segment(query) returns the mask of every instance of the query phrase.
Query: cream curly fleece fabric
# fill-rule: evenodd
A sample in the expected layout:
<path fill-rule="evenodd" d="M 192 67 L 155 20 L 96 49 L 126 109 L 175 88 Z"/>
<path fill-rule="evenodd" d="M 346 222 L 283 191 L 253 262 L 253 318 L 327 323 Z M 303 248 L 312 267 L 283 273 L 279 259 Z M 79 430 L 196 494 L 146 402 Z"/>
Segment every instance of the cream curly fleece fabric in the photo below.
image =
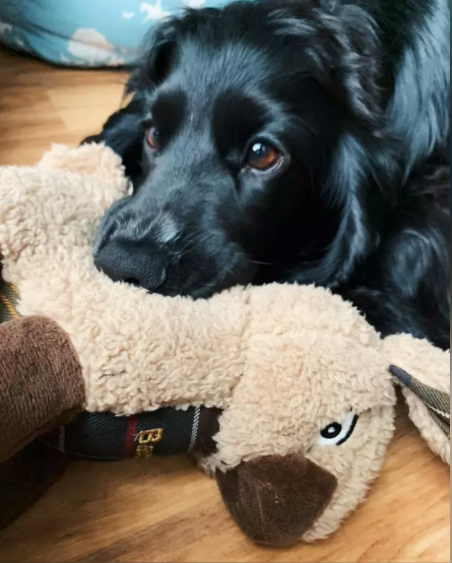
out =
<path fill-rule="evenodd" d="M 169 405 L 183 407 L 202 404 L 224 409 L 217 438 L 218 452 L 203 461 L 205 469 L 226 471 L 258 456 L 300 454 L 329 471 L 339 482 L 332 501 L 303 539 L 312 540 L 329 535 L 364 497 L 371 481 L 379 472 L 393 429 L 395 393 L 388 367 L 391 362 L 428 373 L 435 369 L 442 379 L 450 370 L 448 359 L 428 344 L 394 338 L 385 343 L 351 305 L 320 288 L 274 285 L 258 288 L 236 288 L 207 300 L 173 299 L 147 294 L 144 290 L 112 282 L 94 268 L 90 247 L 97 224 L 106 208 L 120 197 L 127 197 L 128 186 L 118 157 L 105 147 L 90 145 L 73 150 L 56 145 L 35 168 L 0 168 L 0 253 L 3 257 L 5 279 L 17 285 L 21 296 L 20 312 L 25 315 L 45 315 L 55 320 L 68 332 L 80 357 L 87 388 L 86 409 L 93 411 L 107 411 L 128 415 Z M 334 423 L 341 423 L 353 414 L 356 424 L 343 444 L 319 440 L 321 430 Z M 422 364 L 412 363 L 409 350 L 418 347 L 427 360 Z M 435 430 L 424 430 L 424 437 L 436 441 Z M 428 425 L 429 421 L 418 418 L 419 425 Z M 448 454 L 441 448 L 439 453 L 446 459 Z"/>

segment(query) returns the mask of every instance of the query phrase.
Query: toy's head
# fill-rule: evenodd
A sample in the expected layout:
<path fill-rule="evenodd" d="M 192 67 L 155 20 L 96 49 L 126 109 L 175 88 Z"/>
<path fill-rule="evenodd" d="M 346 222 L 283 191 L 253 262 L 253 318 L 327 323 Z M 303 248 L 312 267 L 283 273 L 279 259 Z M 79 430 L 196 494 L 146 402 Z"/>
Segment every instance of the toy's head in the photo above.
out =
<path fill-rule="evenodd" d="M 236 388 L 230 408 L 224 413 L 217 438 L 219 453 L 207 461 L 217 472 L 217 478 L 224 500 L 241 528 L 255 541 L 275 545 L 285 545 L 299 540 L 312 541 L 326 536 L 338 528 L 342 520 L 364 498 L 369 486 L 380 470 L 394 428 L 395 376 L 404 384 L 411 416 L 431 448 L 449 462 L 450 448 L 448 435 L 429 412 L 447 410 L 450 387 L 450 356 L 427 343 L 407 336 L 397 336 L 382 340 L 350 304 L 321 288 L 269 287 L 253 290 L 254 311 L 246 374 Z M 437 390 L 429 395 L 426 380 Z"/>

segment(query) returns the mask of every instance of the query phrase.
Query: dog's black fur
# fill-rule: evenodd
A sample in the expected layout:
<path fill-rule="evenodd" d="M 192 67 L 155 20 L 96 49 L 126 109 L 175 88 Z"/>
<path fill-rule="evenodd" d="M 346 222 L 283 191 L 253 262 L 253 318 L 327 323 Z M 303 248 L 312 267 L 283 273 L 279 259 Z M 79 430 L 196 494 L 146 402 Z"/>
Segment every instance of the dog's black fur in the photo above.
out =
<path fill-rule="evenodd" d="M 112 207 L 102 222 L 95 245 L 96 264 L 114 279 L 132 282 L 160 294 L 204 297 L 234 284 L 277 282 L 312 283 L 328 287 L 354 302 L 382 334 L 406 331 L 448 349 L 450 340 L 450 187 L 449 158 L 450 35 L 449 0 L 265 0 L 255 3 L 234 3 L 221 10 L 192 11 L 161 24 L 151 36 L 144 57 L 131 77 L 129 89 L 134 96 L 129 105 L 110 118 L 101 134 L 88 140 L 104 141 L 122 156 L 128 174 L 133 179 L 134 193 Z M 278 148 L 282 156 L 278 166 L 262 173 L 246 165 L 247 149 L 258 139 Z M 158 128 L 159 150 L 150 149 L 145 140 L 147 129 Z"/>

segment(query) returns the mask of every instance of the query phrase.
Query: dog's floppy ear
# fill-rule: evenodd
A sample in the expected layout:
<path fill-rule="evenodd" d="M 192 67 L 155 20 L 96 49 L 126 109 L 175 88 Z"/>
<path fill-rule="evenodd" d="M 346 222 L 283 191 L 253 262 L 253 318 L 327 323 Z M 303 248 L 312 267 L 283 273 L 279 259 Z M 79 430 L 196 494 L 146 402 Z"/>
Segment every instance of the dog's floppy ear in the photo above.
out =
<path fill-rule="evenodd" d="M 376 23 L 367 11 L 353 4 L 341 2 L 337 0 L 288 0 L 283 7 L 279 7 L 270 15 L 270 20 L 276 27 L 276 33 L 290 38 L 302 48 L 301 52 L 309 65 L 308 70 L 326 89 L 335 100 L 360 122 L 374 129 L 381 126 L 383 113 L 381 104 L 380 75 L 381 48 Z"/>
<path fill-rule="evenodd" d="M 431 344 L 426 340 L 416 339 L 409 335 L 399 335 L 386 338 L 383 343 L 384 352 L 388 360 L 389 369 L 396 383 L 400 384 L 408 405 L 410 417 L 431 449 L 442 458 L 445 462 L 450 464 L 450 351 L 445 352 Z"/>
<path fill-rule="evenodd" d="M 381 76 L 380 65 L 382 53 L 377 24 L 368 11 L 353 3 L 336 0 L 286 0 L 270 13 L 269 19 L 275 34 L 283 37 L 286 43 L 292 47 L 300 67 L 300 81 L 304 80 L 307 74 L 315 79 L 329 94 L 333 102 L 338 106 L 345 123 L 344 131 L 332 156 L 324 188 L 340 219 L 336 236 L 325 255 L 317 262 L 312 262 L 294 273 L 290 280 L 301 284 L 311 283 L 314 278 L 318 284 L 333 287 L 352 276 L 357 261 L 372 252 L 376 235 L 371 231 L 373 223 L 370 219 L 370 191 L 384 190 L 383 173 L 387 171 L 390 186 L 391 161 L 386 159 L 392 148 L 386 139 L 382 144 L 383 106 L 381 95 Z M 378 182 L 381 186 L 375 186 L 369 191 L 368 187 L 374 176 L 374 169 L 378 169 Z"/>
<path fill-rule="evenodd" d="M 330 35 L 329 45 L 332 50 L 329 54 L 331 61 L 330 73 L 326 86 L 335 99 L 344 104 L 357 119 L 377 129 L 381 126 L 383 114 L 382 109 L 380 74 L 380 66 L 382 47 L 379 40 L 376 23 L 368 13 L 355 5 L 328 1 L 331 12 L 327 10 L 322 20 Z"/>
<path fill-rule="evenodd" d="M 102 143 L 109 147 L 122 158 L 126 171 L 127 176 L 132 179 L 139 178 L 142 172 L 141 163 L 143 141 L 145 132 L 143 122 L 147 111 L 146 96 L 151 93 L 154 87 L 165 78 L 171 62 L 176 42 L 176 34 L 177 20 L 170 19 L 160 24 L 147 36 L 142 48 L 143 55 L 139 58 L 127 84 L 125 93 L 129 100 L 121 109 L 110 116 L 100 133 L 86 138 L 82 143 Z"/>
<path fill-rule="evenodd" d="M 164 80 L 168 73 L 176 51 L 178 29 L 181 21 L 175 17 L 165 20 L 149 32 L 145 38 L 141 47 L 142 54 L 137 63 L 132 73 L 127 86 L 127 93 L 131 94 L 139 92 L 144 92 L 148 93 L 152 92 L 153 88 Z"/>

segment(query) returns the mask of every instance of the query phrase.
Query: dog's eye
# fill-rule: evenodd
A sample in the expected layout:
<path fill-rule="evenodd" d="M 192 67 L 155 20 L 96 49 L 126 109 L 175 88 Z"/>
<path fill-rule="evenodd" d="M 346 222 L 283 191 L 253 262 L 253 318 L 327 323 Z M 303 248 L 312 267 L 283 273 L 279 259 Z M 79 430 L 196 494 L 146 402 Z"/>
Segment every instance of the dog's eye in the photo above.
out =
<path fill-rule="evenodd" d="M 266 171 L 278 165 L 281 161 L 283 157 L 281 153 L 277 148 L 270 144 L 259 141 L 252 144 L 248 152 L 246 159 L 246 164 L 252 168 L 259 171 Z"/>
<path fill-rule="evenodd" d="M 146 139 L 149 146 L 154 150 L 158 150 L 160 146 L 160 134 L 159 130 L 155 127 L 152 127 L 147 131 L 146 135 Z"/>
<path fill-rule="evenodd" d="M 321 430 L 321 431 L 317 439 L 317 445 L 323 446 L 340 445 L 346 442 L 351 436 L 355 428 L 359 416 L 352 412 L 354 411 L 349 411 L 340 422 L 333 422 Z"/>

